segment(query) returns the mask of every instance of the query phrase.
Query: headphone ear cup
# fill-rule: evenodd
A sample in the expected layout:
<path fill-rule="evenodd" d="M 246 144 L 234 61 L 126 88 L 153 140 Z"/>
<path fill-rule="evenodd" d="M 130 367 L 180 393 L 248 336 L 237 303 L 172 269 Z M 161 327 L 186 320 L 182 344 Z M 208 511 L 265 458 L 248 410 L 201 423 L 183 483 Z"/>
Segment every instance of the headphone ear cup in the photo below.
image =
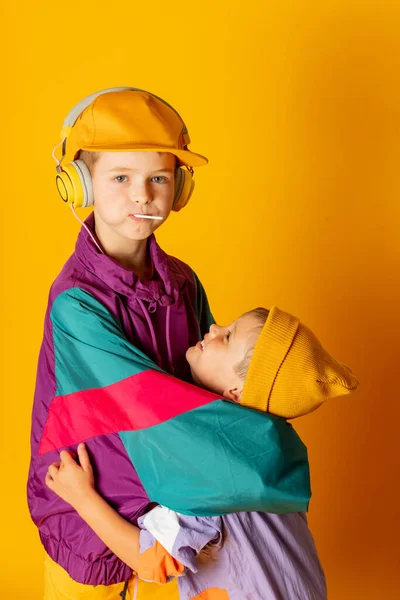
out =
<path fill-rule="evenodd" d="M 88 168 L 82 160 L 76 160 L 62 167 L 62 171 L 56 175 L 56 183 L 58 191 L 63 201 L 69 206 L 73 206 L 74 209 L 79 208 L 85 208 L 93 204 L 93 189 L 91 176 Z"/>
<path fill-rule="evenodd" d="M 175 195 L 172 210 L 177 212 L 186 206 L 190 199 L 194 189 L 195 185 L 192 174 L 186 169 L 179 166 L 175 171 Z"/>
<path fill-rule="evenodd" d="M 87 166 L 84 161 L 80 160 L 75 160 L 72 164 L 73 164 L 78 173 L 82 187 L 83 191 L 83 197 L 84 201 L 80 207 L 85 208 L 93 205 L 94 201 L 93 187 L 91 175 L 89 170 Z"/>

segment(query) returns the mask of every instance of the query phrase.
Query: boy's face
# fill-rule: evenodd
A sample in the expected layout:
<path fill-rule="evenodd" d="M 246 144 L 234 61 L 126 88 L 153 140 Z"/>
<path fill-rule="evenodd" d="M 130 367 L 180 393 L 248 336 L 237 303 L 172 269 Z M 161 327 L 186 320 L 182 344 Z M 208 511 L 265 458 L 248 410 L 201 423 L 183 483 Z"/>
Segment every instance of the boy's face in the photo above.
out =
<path fill-rule="evenodd" d="M 92 170 L 92 174 L 94 197 L 94 209 L 96 224 L 101 230 L 103 235 L 111 235 L 121 240 L 145 240 L 165 221 L 171 212 L 174 196 L 174 178 L 176 159 L 171 153 L 144 152 L 101 152 Z M 135 219 L 134 214 L 141 214 L 161 216 L 164 220 Z"/>
<path fill-rule="evenodd" d="M 189 363 L 194 381 L 203 387 L 232 400 L 239 401 L 244 382 L 235 371 L 234 367 L 243 360 L 247 352 L 254 346 L 262 328 L 259 321 L 252 315 L 245 315 L 240 317 L 229 326 L 220 326 L 213 324 L 202 342 L 198 342 L 196 346 L 190 347 L 186 353 L 186 357 Z"/>

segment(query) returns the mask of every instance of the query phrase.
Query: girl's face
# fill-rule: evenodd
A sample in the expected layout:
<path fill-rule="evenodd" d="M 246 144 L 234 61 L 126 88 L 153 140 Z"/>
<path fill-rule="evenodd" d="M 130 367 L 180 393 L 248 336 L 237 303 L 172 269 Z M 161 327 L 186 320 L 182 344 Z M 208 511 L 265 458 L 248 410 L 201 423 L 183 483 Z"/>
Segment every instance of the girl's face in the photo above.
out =
<path fill-rule="evenodd" d="M 101 234 L 102 240 L 106 242 L 108 238 L 115 244 L 118 240 L 122 243 L 126 241 L 139 241 L 147 239 L 168 217 L 172 208 L 174 196 L 174 178 L 176 159 L 172 154 L 152 152 L 102 152 L 92 170 L 92 174 L 94 197 L 94 209 L 96 228 Z M 162 217 L 162 220 L 136 219 L 133 214 L 142 214 Z"/>
<path fill-rule="evenodd" d="M 194 381 L 203 387 L 232 400 L 239 400 L 244 383 L 235 371 L 235 366 L 243 360 L 247 352 L 253 347 L 262 328 L 258 319 L 251 315 L 245 314 L 228 326 L 211 325 L 209 332 L 205 336 L 203 341 L 188 349 L 186 356 L 189 363 Z"/>

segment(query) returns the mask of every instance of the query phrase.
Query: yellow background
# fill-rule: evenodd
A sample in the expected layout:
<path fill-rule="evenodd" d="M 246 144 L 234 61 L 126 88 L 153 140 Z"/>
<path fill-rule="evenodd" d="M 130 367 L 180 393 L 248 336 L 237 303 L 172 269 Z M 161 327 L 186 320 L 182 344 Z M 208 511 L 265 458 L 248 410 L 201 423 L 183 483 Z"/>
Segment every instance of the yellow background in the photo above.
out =
<path fill-rule="evenodd" d="M 189 207 L 166 223 L 158 237 L 165 249 L 190 263 L 204 282 L 217 320 L 225 322 L 254 305 L 277 305 L 300 316 L 318 334 L 331 352 L 353 369 L 363 383 L 355 395 L 334 401 L 295 424 L 309 447 L 313 485 L 310 523 L 327 577 L 331 600 L 391 600 L 399 597 L 399 462 L 398 455 L 400 300 L 400 6 L 398 0 L 274 1 L 241 2 L 237 0 L 190 2 L 160 0 L 107 2 L 84 0 L 59 5 L 52 0 L 38 2 L 5 0 L 2 4 L 1 168 L 1 283 L 2 287 L 1 432 L 2 491 L 1 495 L 0 598 L 37 600 L 41 594 L 42 551 L 25 502 L 25 481 L 28 467 L 30 416 L 37 358 L 49 286 L 73 248 L 79 225 L 58 198 L 54 184 L 54 164 L 50 155 L 65 116 L 75 103 L 93 91 L 115 85 L 141 86 L 165 98 L 181 112 L 191 132 L 192 149 L 209 156 L 210 166 L 196 170 L 197 191 Z"/>

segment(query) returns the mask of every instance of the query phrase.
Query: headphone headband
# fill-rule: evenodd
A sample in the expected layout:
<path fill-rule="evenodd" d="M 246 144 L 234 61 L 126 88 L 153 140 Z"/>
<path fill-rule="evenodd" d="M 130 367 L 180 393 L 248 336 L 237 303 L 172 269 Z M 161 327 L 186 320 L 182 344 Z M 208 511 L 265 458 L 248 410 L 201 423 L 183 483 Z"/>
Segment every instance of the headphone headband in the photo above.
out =
<path fill-rule="evenodd" d="M 131 90 L 132 91 L 144 92 L 156 98 L 174 111 L 182 123 L 184 128 L 183 133 L 188 134 L 187 128 L 182 118 L 175 108 L 158 96 L 145 90 L 139 88 L 127 87 L 116 87 L 114 88 L 108 88 L 92 94 L 88 96 L 76 104 L 66 117 L 63 124 L 63 130 L 67 127 L 73 127 L 79 117 L 90 104 L 98 97 L 107 93 L 127 91 Z"/>

